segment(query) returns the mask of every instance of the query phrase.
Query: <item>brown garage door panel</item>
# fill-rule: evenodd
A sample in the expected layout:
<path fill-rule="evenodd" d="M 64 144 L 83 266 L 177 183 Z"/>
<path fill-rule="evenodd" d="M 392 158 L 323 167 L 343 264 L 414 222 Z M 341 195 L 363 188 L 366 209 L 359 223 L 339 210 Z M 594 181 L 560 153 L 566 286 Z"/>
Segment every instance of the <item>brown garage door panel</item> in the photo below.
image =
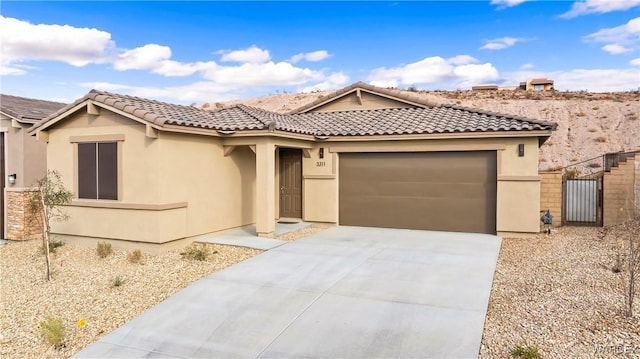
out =
<path fill-rule="evenodd" d="M 496 157 L 494 150 L 471 152 L 403 153 L 356 153 L 340 154 L 340 224 L 349 225 L 489 233 L 495 233 Z"/>

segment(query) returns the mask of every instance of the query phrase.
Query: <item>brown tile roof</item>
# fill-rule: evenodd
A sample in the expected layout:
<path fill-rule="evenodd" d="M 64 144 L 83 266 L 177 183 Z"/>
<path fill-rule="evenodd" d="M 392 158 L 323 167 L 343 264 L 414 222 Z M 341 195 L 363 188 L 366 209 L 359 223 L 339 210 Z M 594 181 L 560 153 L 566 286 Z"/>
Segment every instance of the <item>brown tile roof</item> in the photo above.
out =
<path fill-rule="evenodd" d="M 56 117 L 88 99 L 113 107 L 146 122 L 160 126 L 171 125 L 200 128 L 220 131 L 273 130 L 320 136 L 352 136 L 482 132 L 544 130 L 554 130 L 557 124 L 553 123 L 451 106 L 430 106 L 423 108 L 393 108 L 389 109 L 323 112 L 313 112 L 293 114 L 280 114 L 257 108 L 241 105 L 214 111 L 210 111 L 195 107 L 172 104 L 136 97 L 93 90 L 86 95 L 38 124 L 35 128 L 42 126 Z"/>
<path fill-rule="evenodd" d="M 385 95 L 426 107 L 435 105 L 434 104 L 417 95 L 409 91 L 379 87 L 361 82 L 357 82 L 353 84 L 324 96 L 321 97 L 312 102 L 302 106 L 289 112 L 289 114 L 302 113 L 312 109 L 354 91 L 359 88 L 371 92 Z"/>
<path fill-rule="evenodd" d="M 0 111 L 6 115 L 24 123 L 35 123 L 45 118 L 51 114 L 67 105 L 62 103 L 36 99 L 0 94 Z"/>
<path fill-rule="evenodd" d="M 371 110 L 305 113 L 293 116 L 302 118 L 304 124 L 313 129 L 317 136 L 347 136 L 380 135 L 424 134 L 483 132 L 524 131 L 533 130 L 554 130 L 557 124 L 547 122 L 487 112 L 481 112 L 473 109 L 450 106 L 442 106 L 426 108 L 402 108 Z"/>

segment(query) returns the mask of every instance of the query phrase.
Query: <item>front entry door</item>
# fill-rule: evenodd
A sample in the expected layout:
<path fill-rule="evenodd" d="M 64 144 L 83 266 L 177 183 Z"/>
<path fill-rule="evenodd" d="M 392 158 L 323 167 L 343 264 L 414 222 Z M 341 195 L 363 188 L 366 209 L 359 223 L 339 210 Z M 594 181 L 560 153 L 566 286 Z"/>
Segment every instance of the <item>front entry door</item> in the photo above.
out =
<path fill-rule="evenodd" d="M 302 218 L 302 155 L 301 150 L 297 149 L 279 148 L 280 186 L 280 217 L 295 218 Z"/>

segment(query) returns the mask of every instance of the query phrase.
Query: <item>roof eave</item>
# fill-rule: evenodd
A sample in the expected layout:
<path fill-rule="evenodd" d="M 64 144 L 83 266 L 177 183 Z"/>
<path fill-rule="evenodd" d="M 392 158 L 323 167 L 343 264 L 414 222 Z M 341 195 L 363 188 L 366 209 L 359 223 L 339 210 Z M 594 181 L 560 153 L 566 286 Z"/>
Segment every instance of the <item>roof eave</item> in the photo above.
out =
<path fill-rule="evenodd" d="M 29 134 L 38 131 L 44 131 L 58 122 L 67 117 L 71 114 L 79 110 L 86 105 L 86 103 L 90 100 L 83 97 L 78 101 L 68 106 L 46 118 L 40 121 L 28 130 Z"/>
<path fill-rule="evenodd" d="M 410 134 L 386 135 L 328 135 L 323 137 L 323 142 L 374 141 L 386 140 L 390 141 L 413 140 L 451 139 L 469 139 L 492 138 L 512 138 L 535 137 L 548 137 L 552 135 L 552 130 L 524 130 L 520 131 L 498 131 L 476 132 L 469 131 L 465 132 L 432 133 Z"/>

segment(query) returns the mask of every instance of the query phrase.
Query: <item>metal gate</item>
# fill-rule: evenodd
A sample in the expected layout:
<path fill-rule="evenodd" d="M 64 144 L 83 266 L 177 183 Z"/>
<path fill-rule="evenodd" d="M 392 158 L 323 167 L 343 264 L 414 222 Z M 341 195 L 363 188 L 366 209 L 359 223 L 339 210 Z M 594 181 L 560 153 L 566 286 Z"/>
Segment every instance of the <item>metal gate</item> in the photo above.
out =
<path fill-rule="evenodd" d="M 603 178 L 601 175 L 594 178 L 568 179 L 563 179 L 563 212 L 562 216 L 564 224 L 571 225 L 594 226 L 603 226 L 602 215 L 603 202 L 602 191 Z"/>

